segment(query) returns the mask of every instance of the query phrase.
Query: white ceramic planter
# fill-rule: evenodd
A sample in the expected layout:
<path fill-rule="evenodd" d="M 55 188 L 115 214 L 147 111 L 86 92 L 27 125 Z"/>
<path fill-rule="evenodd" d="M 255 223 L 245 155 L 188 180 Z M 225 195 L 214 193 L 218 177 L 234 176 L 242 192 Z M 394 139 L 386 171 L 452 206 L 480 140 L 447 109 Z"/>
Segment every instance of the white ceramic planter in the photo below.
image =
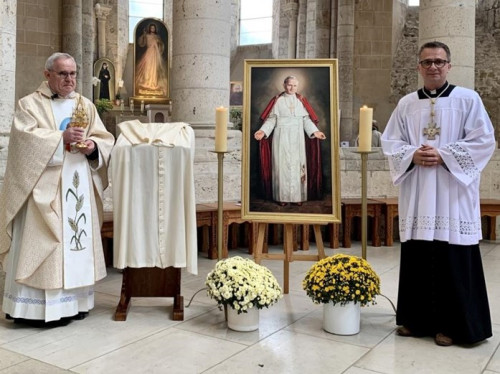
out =
<path fill-rule="evenodd" d="M 342 306 L 338 304 L 334 305 L 332 303 L 324 304 L 323 315 L 323 326 L 324 330 L 330 333 L 340 335 L 354 335 L 360 332 L 360 303 L 354 303 L 352 302 Z"/>
<path fill-rule="evenodd" d="M 228 327 L 232 330 L 245 332 L 250 331 L 256 331 L 259 327 L 259 310 L 256 308 L 249 309 L 247 313 L 242 313 L 238 314 L 236 310 L 228 307 L 227 310 L 227 319 Z"/>

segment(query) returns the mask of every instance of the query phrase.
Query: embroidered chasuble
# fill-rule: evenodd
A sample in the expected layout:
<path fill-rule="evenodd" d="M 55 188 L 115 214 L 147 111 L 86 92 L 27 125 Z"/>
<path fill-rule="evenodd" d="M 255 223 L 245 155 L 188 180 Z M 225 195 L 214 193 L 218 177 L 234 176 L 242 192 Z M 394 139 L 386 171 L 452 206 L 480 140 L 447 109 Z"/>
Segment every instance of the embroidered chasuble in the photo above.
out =
<path fill-rule="evenodd" d="M 7 273 L 3 303 L 3 310 L 15 318 L 40 319 L 48 322 L 89 310 L 94 306 L 92 285 L 106 274 L 100 234 L 100 227 L 102 220 L 102 193 L 107 184 L 107 164 L 114 139 L 101 122 L 93 105 L 89 100 L 82 98 L 89 124 L 86 130 L 86 138 L 93 140 L 98 148 L 98 158 L 91 162 L 81 153 L 71 153 L 65 150 L 62 139 L 62 133 L 69 122 L 79 94 L 73 94 L 68 98 L 51 99 L 52 94 L 46 82 L 43 82 L 36 92 L 19 100 L 11 131 L 8 159 L 3 189 L 0 195 L 0 260 Z"/>
<path fill-rule="evenodd" d="M 401 243 L 411 239 L 422 240 L 440 240 L 452 244 L 469 245 L 476 244 L 482 239 L 479 194 L 480 174 L 488 162 L 495 148 L 494 130 L 486 111 L 476 91 L 450 85 L 444 92 L 435 93 L 434 97 L 440 95 L 432 106 L 426 94 L 420 90 L 402 98 L 392 115 L 382 136 L 382 145 L 389 162 L 393 183 L 401 186 L 399 199 L 400 235 Z M 438 149 L 444 164 L 437 167 L 427 168 L 412 164 L 413 153 L 423 144 L 427 144 Z M 429 125 L 432 116 L 434 124 Z M 431 116 L 431 106 L 435 112 Z"/>
<path fill-rule="evenodd" d="M 114 207 L 114 267 L 119 268 L 132 267 L 136 268 L 147 267 L 167 268 L 171 266 L 180 268 L 185 267 L 191 274 L 197 274 L 197 251 L 196 210 L 193 169 L 195 145 L 194 131 L 187 123 L 142 123 L 135 120 L 119 123 L 120 133 L 112 154 L 111 173 Z"/>

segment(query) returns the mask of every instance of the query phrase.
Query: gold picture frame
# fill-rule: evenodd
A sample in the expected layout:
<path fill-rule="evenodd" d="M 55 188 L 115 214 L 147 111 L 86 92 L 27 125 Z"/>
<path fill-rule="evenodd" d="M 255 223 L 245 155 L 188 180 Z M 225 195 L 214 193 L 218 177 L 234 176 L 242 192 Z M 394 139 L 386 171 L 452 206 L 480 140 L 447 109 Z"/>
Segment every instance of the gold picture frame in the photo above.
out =
<path fill-rule="evenodd" d="M 327 224 L 325 223 L 337 223 L 341 221 L 340 187 L 340 174 L 338 100 L 338 63 L 336 59 L 297 60 L 244 60 L 244 88 L 242 140 L 242 218 L 256 222 Z M 279 142 L 273 145 L 271 133 L 266 143 L 255 139 L 255 134 L 264 122 L 265 112 L 284 90 L 284 79 L 292 75 L 298 83 L 297 96 L 307 110 L 305 117 L 311 118 L 326 139 L 316 141 L 315 146 L 309 145 L 309 137 L 304 133 L 303 145 L 293 148 L 293 152 L 298 152 L 305 147 L 308 153 L 300 166 L 303 170 L 300 178 L 302 191 L 307 190 L 306 199 L 299 202 L 284 202 L 275 200 L 278 195 L 275 188 L 280 170 L 272 167 L 272 160 L 287 160 L 286 150 L 280 156 L 272 153 L 273 149 L 277 150 Z M 268 118 L 277 118 L 272 111 L 267 111 L 272 114 Z M 280 136 L 275 127 L 272 133 L 277 133 L 276 138 Z M 291 140 L 301 137 L 299 127 L 298 136 Z"/>

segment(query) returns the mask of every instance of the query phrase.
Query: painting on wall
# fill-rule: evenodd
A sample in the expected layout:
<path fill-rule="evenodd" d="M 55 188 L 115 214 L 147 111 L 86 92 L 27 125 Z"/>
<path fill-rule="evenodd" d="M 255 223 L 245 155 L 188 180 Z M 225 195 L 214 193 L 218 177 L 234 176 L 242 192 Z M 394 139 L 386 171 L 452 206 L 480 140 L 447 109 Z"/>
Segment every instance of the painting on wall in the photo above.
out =
<path fill-rule="evenodd" d="M 231 81 L 230 84 L 230 106 L 242 106 L 243 104 L 243 82 L 241 81 Z"/>
<path fill-rule="evenodd" d="M 148 102 L 166 102 L 169 98 L 169 79 L 168 56 L 168 31 L 164 22 L 159 19 L 153 18 L 145 18 L 136 25 L 134 37 L 134 99 L 139 99 Z"/>
<path fill-rule="evenodd" d="M 115 68 L 113 64 L 110 59 L 106 58 L 99 58 L 94 64 L 94 79 L 94 88 L 93 92 L 94 96 L 94 101 L 100 99 L 107 99 L 113 101 L 115 97 Z"/>
<path fill-rule="evenodd" d="M 340 198 L 340 163 L 338 133 L 338 67 L 336 59 L 320 59 L 316 60 L 245 60 L 244 83 L 242 141 L 242 217 L 254 221 L 284 223 L 308 223 L 317 224 L 341 221 Z"/>

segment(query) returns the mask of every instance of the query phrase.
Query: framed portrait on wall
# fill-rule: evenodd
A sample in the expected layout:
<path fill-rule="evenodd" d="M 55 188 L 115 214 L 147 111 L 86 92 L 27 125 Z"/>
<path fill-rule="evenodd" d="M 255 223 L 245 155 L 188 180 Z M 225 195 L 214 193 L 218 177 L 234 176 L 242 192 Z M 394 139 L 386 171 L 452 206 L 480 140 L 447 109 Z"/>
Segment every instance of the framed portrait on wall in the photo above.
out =
<path fill-rule="evenodd" d="M 243 104 L 243 82 L 241 81 L 231 81 L 230 84 L 230 106 L 242 106 Z"/>
<path fill-rule="evenodd" d="M 338 65 L 336 59 L 317 59 L 313 60 L 245 60 L 242 141 L 242 216 L 246 219 L 263 222 L 320 224 L 340 221 L 340 173 L 338 105 Z"/>
<path fill-rule="evenodd" d="M 94 64 L 94 75 L 98 80 L 94 80 L 94 101 L 100 99 L 107 99 L 113 101 L 115 97 L 115 68 L 112 62 L 107 58 L 99 58 Z"/>
<path fill-rule="evenodd" d="M 154 18 L 146 18 L 137 23 L 134 33 L 134 98 L 140 99 L 149 102 L 164 102 L 169 100 L 169 79 L 168 56 L 168 31 L 166 25 L 162 20 Z"/>

